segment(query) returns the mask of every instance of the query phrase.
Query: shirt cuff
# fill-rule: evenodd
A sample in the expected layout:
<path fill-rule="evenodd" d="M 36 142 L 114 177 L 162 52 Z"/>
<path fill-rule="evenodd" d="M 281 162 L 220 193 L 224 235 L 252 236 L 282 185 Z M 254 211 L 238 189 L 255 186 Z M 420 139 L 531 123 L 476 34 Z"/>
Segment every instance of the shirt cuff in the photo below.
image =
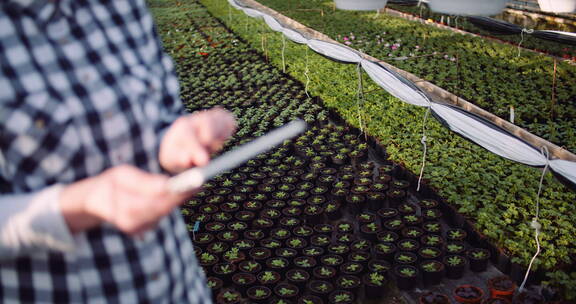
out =
<path fill-rule="evenodd" d="M 2 255 L 21 255 L 38 251 L 49 251 L 70 252 L 74 251 L 75 240 L 67 225 L 60 209 L 59 200 L 63 185 L 54 185 L 34 194 L 24 195 L 15 195 L 1 198 L 7 205 L 9 213 L 0 223 L 0 246 Z"/>

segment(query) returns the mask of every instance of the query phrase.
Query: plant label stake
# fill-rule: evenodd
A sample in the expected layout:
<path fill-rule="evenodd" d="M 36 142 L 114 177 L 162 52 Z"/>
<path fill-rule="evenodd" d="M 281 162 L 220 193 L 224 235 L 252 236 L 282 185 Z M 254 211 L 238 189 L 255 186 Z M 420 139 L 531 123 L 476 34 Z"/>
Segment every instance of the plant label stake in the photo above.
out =
<path fill-rule="evenodd" d="M 515 114 L 515 110 L 513 105 L 510 105 L 510 117 L 509 119 L 510 123 L 514 124 Z"/>
<path fill-rule="evenodd" d="M 307 126 L 303 120 L 295 120 L 282 127 L 276 129 L 263 136 L 226 153 L 213 160 L 206 166 L 193 168 L 172 177 L 168 181 L 168 186 L 171 192 L 180 193 L 191 191 L 198 188 L 206 181 L 224 172 L 235 168 L 241 165 L 246 161 L 254 157 L 259 154 L 266 152 L 285 141 L 303 132 Z"/>
<path fill-rule="evenodd" d="M 198 230 L 199 232 L 200 225 L 200 221 L 196 221 L 195 223 L 192 231 L 193 235 L 193 239 L 195 242 L 195 234 Z"/>

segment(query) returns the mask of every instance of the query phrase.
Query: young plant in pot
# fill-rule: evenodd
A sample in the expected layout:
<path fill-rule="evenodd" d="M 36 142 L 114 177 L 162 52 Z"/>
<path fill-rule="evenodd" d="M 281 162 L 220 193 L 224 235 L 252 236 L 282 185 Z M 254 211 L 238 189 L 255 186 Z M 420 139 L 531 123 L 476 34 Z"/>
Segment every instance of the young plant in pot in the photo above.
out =
<path fill-rule="evenodd" d="M 445 267 L 443 263 L 434 260 L 424 261 L 424 262 L 420 263 L 420 267 L 422 275 L 424 285 L 429 286 L 440 283 L 440 282 L 444 276 L 445 271 Z"/>
<path fill-rule="evenodd" d="M 261 272 L 257 274 L 257 278 L 260 283 L 260 284 L 267 285 L 274 285 L 281 279 L 281 275 L 278 273 L 274 271 L 267 270 Z"/>
<path fill-rule="evenodd" d="M 411 252 L 397 252 L 394 257 L 394 261 L 399 264 L 408 265 L 415 265 L 418 259 L 416 254 L 415 254 Z"/>
<path fill-rule="evenodd" d="M 430 291 L 423 294 L 419 297 L 419 304 L 450 304 L 451 302 L 448 296 L 444 294 L 439 293 Z"/>
<path fill-rule="evenodd" d="M 294 257 L 298 255 L 298 251 L 294 249 L 290 248 L 278 248 L 277 250 L 276 248 L 275 254 L 279 257 L 281 257 L 286 259 L 289 261 L 291 261 Z"/>
<path fill-rule="evenodd" d="M 306 256 L 299 256 L 301 257 L 296 257 L 294 260 L 294 265 L 296 265 L 298 267 L 306 269 L 310 269 L 316 266 L 317 263 L 315 258 Z"/>
<path fill-rule="evenodd" d="M 379 242 L 386 243 L 392 243 L 396 242 L 399 238 L 398 234 L 394 232 L 390 231 L 383 231 L 385 232 L 378 233 L 377 237 Z"/>
<path fill-rule="evenodd" d="M 269 298 L 271 297 L 272 293 L 271 289 L 265 286 L 253 286 L 247 290 L 247 297 L 254 303 L 269 303 Z"/>
<path fill-rule="evenodd" d="M 237 289 L 243 294 L 245 293 L 248 288 L 256 282 L 256 278 L 253 274 L 247 273 L 237 273 L 232 276 L 232 282 Z"/>
<path fill-rule="evenodd" d="M 456 228 L 451 229 L 447 230 L 446 234 L 446 238 L 448 241 L 455 242 L 461 242 L 465 240 L 467 236 L 467 232 L 462 229 Z"/>
<path fill-rule="evenodd" d="M 382 231 L 382 229 L 376 222 L 372 222 L 367 224 L 362 224 L 360 227 L 361 232 L 364 237 L 372 241 L 376 241 L 377 239 L 377 234 Z"/>
<path fill-rule="evenodd" d="M 216 297 L 216 303 L 221 304 L 229 304 L 240 303 L 241 298 L 242 298 L 241 294 L 237 291 L 232 289 L 227 289 L 220 291 Z"/>
<path fill-rule="evenodd" d="M 466 258 L 462 256 L 458 255 L 447 255 L 443 260 L 446 267 L 446 277 L 450 279 L 458 279 L 462 278 L 467 262 Z"/>
<path fill-rule="evenodd" d="M 270 249 L 262 247 L 256 247 L 252 249 L 249 252 L 250 257 L 255 260 L 263 260 L 267 259 L 271 256 L 271 252 Z"/>
<path fill-rule="evenodd" d="M 451 254 L 462 255 L 466 252 L 466 244 L 462 242 L 448 242 L 446 245 L 446 250 L 447 254 Z"/>
<path fill-rule="evenodd" d="M 510 277 L 506 276 L 498 276 L 488 280 L 488 286 L 490 293 L 490 298 L 504 298 L 510 300 L 512 300 L 513 295 L 516 289 L 516 285 L 514 281 Z"/>
<path fill-rule="evenodd" d="M 394 272 L 396 279 L 397 287 L 401 290 L 410 290 L 415 287 L 417 283 L 418 271 L 416 267 L 409 265 L 399 265 L 394 268 Z"/>
<path fill-rule="evenodd" d="M 470 269 L 475 272 L 481 272 L 486 270 L 488 262 L 490 257 L 490 253 L 491 252 L 486 249 L 482 248 L 474 248 L 470 250 L 469 250 L 467 254 L 470 264 Z"/>
<path fill-rule="evenodd" d="M 315 246 L 320 247 L 324 247 L 329 245 L 331 241 L 329 237 L 327 235 L 317 234 L 318 235 L 313 235 L 310 239 L 312 245 Z"/>
<path fill-rule="evenodd" d="M 263 266 L 259 263 L 255 261 L 251 260 L 247 261 L 243 261 L 239 264 L 239 268 L 242 272 L 251 273 L 257 273 L 261 271 L 262 267 Z"/>
<path fill-rule="evenodd" d="M 397 247 L 392 243 L 380 243 L 375 246 L 375 251 L 377 258 L 388 261 L 392 259 L 396 253 L 397 249 Z"/>
<path fill-rule="evenodd" d="M 292 284 L 286 283 L 280 283 L 274 287 L 274 293 L 279 297 L 283 299 L 292 299 L 296 297 L 299 293 L 300 292 L 298 287 Z"/>
<path fill-rule="evenodd" d="M 344 261 L 343 257 L 339 255 L 335 254 L 330 254 L 322 256 L 320 260 L 323 265 L 331 266 L 332 267 L 336 267 L 342 264 Z"/>
<path fill-rule="evenodd" d="M 237 267 L 233 264 L 227 263 L 217 263 L 219 264 L 215 264 L 212 268 L 212 271 L 216 274 L 223 280 L 225 286 L 231 283 L 231 279 L 232 275 L 236 272 Z"/>
<path fill-rule="evenodd" d="M 205 252 L 201 254 L 199 258 L 199 262 L 201 266 L 206 267 L 211 266 L 217 263 L 219 259 L 215 254 Z"/>
<path fill-rule="evenodd" d="M 327 299 L 329 293 L 333 291 L 334 287 L 332 283 L 326 281 L 320 280 L 312 280 L 308 283 L 307 287 L 307 291 L 308 289 L 312 294 L 324 299 Z"/>
<path fill-rule="evenodd" d="M 269 258 L 266 262 L 267 267 L 281 274 L 284 274 L 285 270 L 288 268 L 289 264 L 288 260 L 284 258 L 280 257 L 271 257 L 273 258 Z"/>
<path fill-rule="evenodd" d="M 421 226 L 427 233 L 436 234 L 440 235 L 442 232 L 442 226 L 440 222 L 441 221 L 427 221 L 422 223 Z"/>
<path fill-rule="evenodd" d="M 442 250 L 436 247 L 424 247 L 420 249 L 419 249 L 418 253 L 422 260 L 441 260 L 441 255 L 442 257 L 443 252 Z"/>
<path fill-rule="evenodd" d="M 383 294 L 385 290 L 384 286 L 387 282 L 384 274 L 377 272 L 371 272 L 363 275 L 363 281 L 365 288 L 365 295 L 368 300 L 372 300 L 380 298 Z"/>
<path fill-rule="evenodd" d="M 404 224 L 401 219 L 390 219 L 385 221 L 384 220 L 383 226 L 387 229 L 391 231 L 400 231 L 404 228 Z"/>
<path fill-rule="evenodd" d="M 291 269 L 286 272 L 286 278 L 290 283 L 295 285 L 301 289 L 302 290 L 304 290 L 306 284 L 310 279 L 310 275 L 307 271 L 300 269 Z"/>
<path fill-rule="evenodd" d="M 336 278 L 336 286 L 340 289 L 346 290 L 351 292 L 355 294 L 358 293 L 358 289 L 359 289 L 362 283 L 359 277 L 352 275 L 341 275 Z"/>
<path fill-rule="evenodd" d="M 457 302 L 463 304 L 481 304 L 484 293 L 482 289 L 478 287 L 471 285 L 460 285 L 454 289 L 453 294 L 454 297 Z"/>
<path fill-rule="evenodd" d="M 325 302 L 319 297 L 312 295 L 304 295 L 298 299 L 298 304 L 324 304 Z"/>
<path fill-rule="evenodd" d="M 245 254 L 239 250 L 240 249 L 236 247 L 232 247 L 232 248 L 225 252 L 223 256 L 224 260 L 228 262 L 229 263 L 236 263 L 244 260 L 245 258 Z"/>
<path fill-rule="evenodd" d="M 323 265 L 324 266 L 319 266 L 314 268 L 312 274 L 313 272 L 313 276 L 317 279 L 323 280 L 330 281 L 335 277 L 336 273 L 336 269 L 332 267 Z"/>
<path fill-rule="evenodd" d="M 315 257 L 320 256 L 324 254 L 324 249 L 320 247 L 310 246 L 303 249 L 302 252 L 305 256 Z"/>
<path fill-rule="evenodd" d="M 223 282 L 221 279 L 214 277 L 207 277 L 206 282 L 207 280 L 207 286 L 211 289 L 213 294 L 217 294 L 222 287 L 223 286 Z"/>
<path fill-rule="evenodd" d="M 419 248 L 420 246 L 418 242 L 416 240 L 412 239 L 404 239 L 397 242 L 398 249 L 402 251 L 416 252 Z"/>
<path fill-rule="evenodd" d="M 342 264 L 340 267 L 340 272 L 347 275 L 358 275 L 362 273 L 364 269 L 364 267 L 361 263 L 355 262 L 349 262 Z"/>
<path fill-rule="evenodd" d="M 368 240 L 362 239 L 358 239 L 351 244 L 351 249 L 355 251 L 369 251 L 372 247 L 372 242 Z"/>
<path fill-rule="evenodd" d="M 350 292 L 351 291 L 339 290 L 338 290 L 331 292 L 328 298 L 329 299 L 329 303 L 336 304 L 350 304 L 354 303 L 355 298 L 354 293 Z"/>

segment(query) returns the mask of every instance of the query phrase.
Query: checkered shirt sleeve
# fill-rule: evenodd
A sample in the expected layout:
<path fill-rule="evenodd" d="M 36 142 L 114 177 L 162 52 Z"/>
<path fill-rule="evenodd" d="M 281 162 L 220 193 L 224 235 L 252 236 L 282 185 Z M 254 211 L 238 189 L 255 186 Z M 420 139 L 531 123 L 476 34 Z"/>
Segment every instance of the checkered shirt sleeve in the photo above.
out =
<path fill-rule="evenodd" d="M 60 184 L 70 183 L 100 173 L 108 168 L 122 164 L 131 164 L 149 172 L 160 172 L 157 156 L 163 130 L 183 111 L 178 95 L 178 84 L 171 60 L 163 52 L 150 15 L 143 0 L 0 0 L 0 194 L 0 205 L 8 200 L 13 204 L 33 200 L 35 195 Z M 187 230 L 176 209 L 172 214 L 162 219 L 158 228 L 141 240 L 135 240 L 106 225 L 75 236 L 73 253 L 47 249 L 0 259 L 0 303 L 210 303 L 211 299 L 202 270 L 197 263 Z"/>

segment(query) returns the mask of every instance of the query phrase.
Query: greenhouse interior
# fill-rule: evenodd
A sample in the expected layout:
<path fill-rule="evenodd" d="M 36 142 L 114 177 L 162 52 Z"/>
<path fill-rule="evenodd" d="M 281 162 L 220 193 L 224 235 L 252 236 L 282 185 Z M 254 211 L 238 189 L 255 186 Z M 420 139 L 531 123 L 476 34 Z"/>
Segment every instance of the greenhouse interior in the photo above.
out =
<path fill-rule="evenodd" d="M 151 16 L 150 28 L 164 53 L 171 59 L 179 85 L 167 81 L 159 91 L 153 85 L 136 92 L 129 102 L 142 101 L 143 117 L 159 117 L 162 113 L 150 100 L 173 89 L 180 107 L 195 118 L 215 110 L 230 114 L 235 123 L 219 121 L 235 131 L 220 145 L 205 143 L 206 161 L 189 162 L 186 169 L 168 170 L 162 160 L 164 149 L 142 139 L 138 144 L 158 148 L 159 170 L 166 169 L 166 198 L 187 193 L 185 200 L 141 226 L 121 226 L 118 217 L 99 216 L 97 223 L 69 220 L 67 210 L 70 186 L 56 199 L 69 229 L 55 227 L 57 236 L 111 224 L 85 234 L 98 269 L 112 269 L 69 276 L 67 272 L 81 266 L 83 247 L 77 247 L 78 261 L 50 257 L 50 285 L 34 260 L 14 258 L 9 251 L 11 227 L 26 218 L 0 215 L 0 302 L 41 303 L 43 295 L 50 295 L 53 303 L 85 302 L 104 303 L 175 303 L 180 293 L 187 294 L 189 303 L 273 303 L 277 304 L 424 303 L 576 303 L 576 0 L 162 0 L 126 1 L 145 10 L 124 10 L 127 20 L 119 17 L 124 4 L 115 1 L 97 1 L 119 8 L 105 24 L 106 44 L 115 45 L 114 37 L 137 34 L 129 20 Z M 40 182 L 24 174 L 54 169 L 33 161 L 21 162 L 15 172 L 9 172 L 17 141 L 25 149 L 24 138 L 12 136 L 10 124 L 24 102 L 34 102 L 22 97 L 23 102 L 5 103 L 0 110 L 0 188 L 3 194 L 31 191 L 61 180 L 56 178 Z M 33 86 L 19 69 L 17 49 L 10 47 L 8 20 L 19 13 L 0 5 L 0 98 Z M 65 125 L 79 109 L 59 113 L 41 98 L 33 112 L 34 137 L 61 130 L 59 144 L 70 144 Z M 145 239 L 140 232 L 157 227 L 156 234 L 163 245 L 165 271 L 146 273 Z M 171 300 L 132 294 L 132 287 L 164 283 L 163 272 L 175 274 L 182 267 L 182 282 L 164 287 Z M 125 132 L 116 142 L 93 138 L 94 151 L 83 147 L 86 158 L 142 131 L 117 120 L 118 129 L 101 129 L 102 135 Z M 108 86 L 125 85 L 132 90 L 157 75 L 137 75 L 136 67 L 127 80 L 102 76 Z M 93 108 L 103 116 L 81 116 L 93 124 L 118 118 L 102 109 L 114 91 Z M 47 20 L 56 20 L 88 2 L 49 1 L 63 6 Z M 96 158 L 95 173 L 125 162 L 126 156 L 110 152 L 111 162 Z M 160 219 L 173 211 L 182 223 L 183 243 L 165 221 Z M 69 152 L 50 141 L 59 136 L 45 136 L 37 149 Z M 118 245 L 127 255 L 100 255 L 99 247 L 114 252 L 112 235 L 120 235 Z M 48 50 L 37 48 L 36 69 L 55 55 Z M 67 74 L 80 84 L 73 86 L 74 94 L 90 96 L 79 88 L 92 80 Z M 43 247 L 65 251 L 56 240 L 35 238 Z M 86 172 L 61 177 L 68 183 L 93 175 L 89 165 Z M 140 58 L 148 47 L 128 38 L 124 44 L 141 49 Z M 77 28 L 62 44 L 87 35 Z M 70 169 L 82 162 L 80 154 L 70 156 Z M 59 69 L 66 71 L 77 69 L 59 58 Z M 162 141 L 174 140 L 175 121 Z M 13 33 L 28 33 L 29 25 L 24 21 Z M 86 52 L 87 59 L 99 63 L 98 53 Z M 21 76 L 24 87 L 6 85 Z M 135 164 L 146 157 L 130 150 Z M 132 285 L 121 285 L 124 276 L 134 276 Z M 162 60 L 159 75 L 173 66 Z M 129 112 L 121 97 L 116 110 Z M 92 18 L 102 18 L 106 11 L 95 9 Z M 65 272 L 67 294 L 59 290 Z M 93 198 L 114 198 L 114 191 Z M 139 212 L 161 212 L 149 206 Z M 58 57 L 73 57 L 65 49 Z M 138 266 L 133 262 L 140 254 L 143 261 Z M 53 115 L 51 124 L 41 119 Z M 142 193 L 152 192 L 142 183 Z M 169 264 L 177 257 L 183 264 Z"/>
<path fill-rule="evenodd" d="M 147 0 L 165 51 L 174 61 L 179 79 L 181 99 L 189 113 L 220 106 L 233 113 L 239 126 L 219 155 L 237 155 L 235 167 L 215 173 L 180 209 L 215 303 L 576 303 L 576 0 L 501 0 Z M 244 158 L 233 153 L 276 134 L 276 142 L 252 145 L 259 150 Z"/>

